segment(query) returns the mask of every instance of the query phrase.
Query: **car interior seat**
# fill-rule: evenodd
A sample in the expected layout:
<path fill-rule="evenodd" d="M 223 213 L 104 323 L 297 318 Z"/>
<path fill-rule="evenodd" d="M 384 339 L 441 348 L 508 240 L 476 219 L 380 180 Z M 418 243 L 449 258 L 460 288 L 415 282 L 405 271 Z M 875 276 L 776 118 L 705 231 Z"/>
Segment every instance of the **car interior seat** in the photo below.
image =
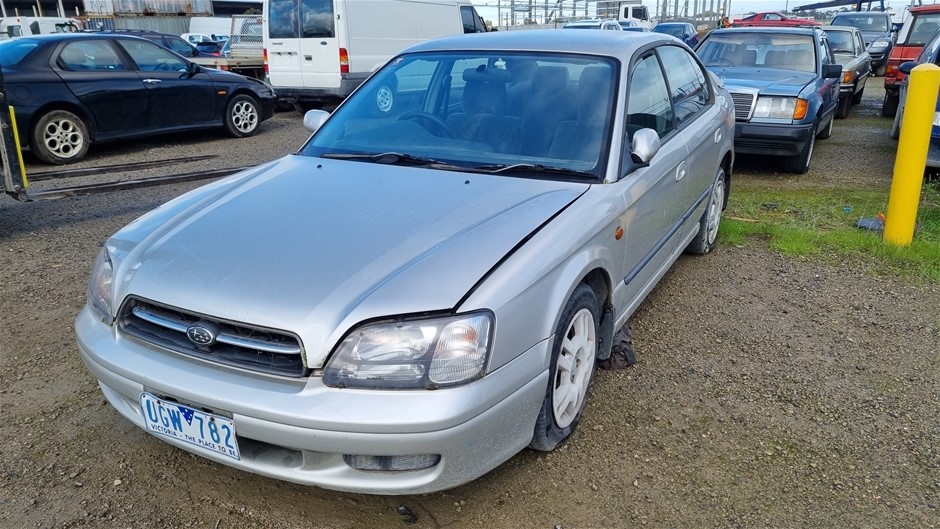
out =
<path fill-rule="evenodd" d="M 522 154 L 537 156 L 544 156 L 550 147 L 558 123 L 567 119 L 573 119 L 576 115 L 576 109 L 569 95 L 569 69 L 562 66 L 540 66 L 533 72 L 531 87 L 527 101 L 523 104 L 520 115 L 522 119 Z"/>
<path fill-rule="evenodd" d="M 481 67 L 466 69 L 462 75 L 465 85 L 463 90 L 462 107 L 463 112 L 449 114 L 445 121 L 456 138 L 490 145 L 497 152 L 518 154 L 521 142 L 521 119 L 507 114 L 507 84 L 511 79 L 511 75 L 506 69 Z"/>
<path fill-rule="evenodd" d="M 559 122 L 552 143 L 547 155 L 549 158 L 569 160 L 577 160 L 596 164 L 601 154 L 601 140 L 605 131 L 607 119 L 611 111 L 610 105 L 612 88 L 610 67 L 593 66 L 583 69 L 578 84 L 578 113 L 577 120 Z"/>

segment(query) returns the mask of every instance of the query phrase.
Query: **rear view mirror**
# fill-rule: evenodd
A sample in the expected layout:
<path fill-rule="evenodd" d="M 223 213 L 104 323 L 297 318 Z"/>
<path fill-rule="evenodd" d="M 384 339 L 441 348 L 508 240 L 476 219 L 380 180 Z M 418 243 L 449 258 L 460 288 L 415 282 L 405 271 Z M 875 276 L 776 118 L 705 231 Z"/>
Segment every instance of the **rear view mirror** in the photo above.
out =
<path fill-rule="evenodd" d="M 315 110 L 317 109 L 307 111 L 303 119 L 304 126 L 308 131 L 312 133 L 316 132 L 329 117 L 331 115 L 327 112 L 322 110 Z"/>
<path fill-rule="evenodd" d="M 823 64 L 823 78 L 840 78 L 842 75 L 842 66 L 838 64 Z"/>
<path fill-rule="evenodd" d="M 648 165 L 658 152 L 661 146 L 661 141 L 659 135 L 654 129 L 644 128 L 634 133 L 632 143 L 631 157 L 634 162 L 643 166 Z"/>
<path fill-rule="evenodd" d="M 919 64 L 915 61 L 909 61 L 902 63 L 899 67 L 899 71 L 906 75 L 910 75 L 911 71 Z"/>

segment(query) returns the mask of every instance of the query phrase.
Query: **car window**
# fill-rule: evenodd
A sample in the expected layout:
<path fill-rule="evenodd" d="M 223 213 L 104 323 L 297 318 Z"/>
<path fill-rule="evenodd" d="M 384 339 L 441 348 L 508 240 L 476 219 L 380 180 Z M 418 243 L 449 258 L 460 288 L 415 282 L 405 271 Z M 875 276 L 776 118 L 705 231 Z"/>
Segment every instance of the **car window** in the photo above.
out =
<path fill-rule="evenodd" d="M 188 64 L 183 60 L 165 49 L 147 41 L 126 39 L 119 39 L 119 43 L 127 52 L 138 66 L 141 71 L 168 71 L 183 72 L 188 70 Z"/>
<path fill-rule="evenodd" d="M 64 46 L 60 52 L 57 62 L 63 68 L 74 71 L 95 70 L 125 70 L 124 65 L 109 42 L 105 40 L 84 40 L 75 42 L 70 42 Z"/>
<path fill-rule="evenodd" d="M 754 33 L 750 32 L 731 32 L 727 33 L 713 33 L 695 51 L 706 66 L 723 67 L 761 66 L 773 68 L 811 72 L 816 72 L 816 64 L 814 39 L 811 35 Z"/>
<path fill-rule="evenodd" d="M 170 36 L 166 36 L 166 44 L 169 49 L 185 57 L 192 57 L 197 55 L 196 51 L 191 44 L 181 38 Z"/>
<path fill-rule="evenodd" d="M 865 50 L 864 38 L 860 32 L 855 32 L 855 55 L 861 55 Z"/>
<path fill-rule="evenodd" d="M 710 100 L 710 95 L 704 72 L 698 64 L 687 51 L 677 46 L 661 46 L 658 50 L 670 89 L 670 94 L 676 120 L 676 126 L 680 127 L 704 109 Z"/>
<path fill-rule="evenodd" d="M 940 13 L 923 13 L 916 16 L 910 24 L 910 28 L 906 36 L 903 41 L 903 44 L 912 45 L 924 45 L 940 27 Z"/>
<path fill-rule="evenodd" d="M 627 108 L 626 127 L 627 141 L 625 145 L 629 146 L 633 133 L 642 128 L 650 128 L 656 131 L 662 139 L 673 129 L 673 112 L 670 95 L 662 69 L 655 53 L 649 53 L 635 64 L 630 76 Z"/>
<path fill-rule="evenodd" d="M 855 49 L 855 42 L 854 35 L 847 31 L 826 31 L 833 53 L 853 53 Z"/>

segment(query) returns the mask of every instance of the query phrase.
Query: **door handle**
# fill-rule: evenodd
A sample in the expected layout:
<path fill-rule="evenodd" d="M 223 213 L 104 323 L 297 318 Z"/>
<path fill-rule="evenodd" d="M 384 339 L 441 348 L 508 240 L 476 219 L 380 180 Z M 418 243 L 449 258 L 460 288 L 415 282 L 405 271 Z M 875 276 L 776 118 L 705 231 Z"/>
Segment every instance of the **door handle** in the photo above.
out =
<path fill-rule="evenodd" d="M 719 144 L 722 138 L 722 133 L 720 128 L 716 130 L 714 134 L 714 142 Z"/>
<path fill-rule="evenodd" d="M 687 171 L 687 167 L 685 162 L 683 162 L 677 167 L 676 171 L 675 178 L 678 183 L 681 179 L 685 177 Z"/>
<path fill-rule="evenodd" d="M 143 82 L 145 84 L 157 84 L 161 83 L 161 80 L 159 79 L 147 78 L 149 79 L 144 79 Z"/>

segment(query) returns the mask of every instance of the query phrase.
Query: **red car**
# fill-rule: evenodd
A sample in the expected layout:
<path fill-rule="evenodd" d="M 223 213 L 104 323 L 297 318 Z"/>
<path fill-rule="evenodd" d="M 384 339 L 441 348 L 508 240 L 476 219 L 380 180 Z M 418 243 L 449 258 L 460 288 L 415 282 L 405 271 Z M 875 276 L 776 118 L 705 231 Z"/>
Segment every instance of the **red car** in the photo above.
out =
<path fill-rule="evenodd" d="M 820 23 L 810 18 L 801 18 L 789 17 L 779 12 L 761 12 L 738 20 L 733 23 L 731 27 L 791 27 L 820 26 Z"/>
<path fill-rule="evenodd" d="M 902 63 L 915 60 L 918 56 L 926 43 L 940 27 L 940 5 L 928 5 L 910 8 L 910 17 L 899 32 L 896 43 L 892 49 L 887 62 L 884 76 L 885 94 L 881 112 L 883 117 L 894 117 L 898 109 L 900 84 L 906 75 L 899 71 L 899 67 Z"/>

